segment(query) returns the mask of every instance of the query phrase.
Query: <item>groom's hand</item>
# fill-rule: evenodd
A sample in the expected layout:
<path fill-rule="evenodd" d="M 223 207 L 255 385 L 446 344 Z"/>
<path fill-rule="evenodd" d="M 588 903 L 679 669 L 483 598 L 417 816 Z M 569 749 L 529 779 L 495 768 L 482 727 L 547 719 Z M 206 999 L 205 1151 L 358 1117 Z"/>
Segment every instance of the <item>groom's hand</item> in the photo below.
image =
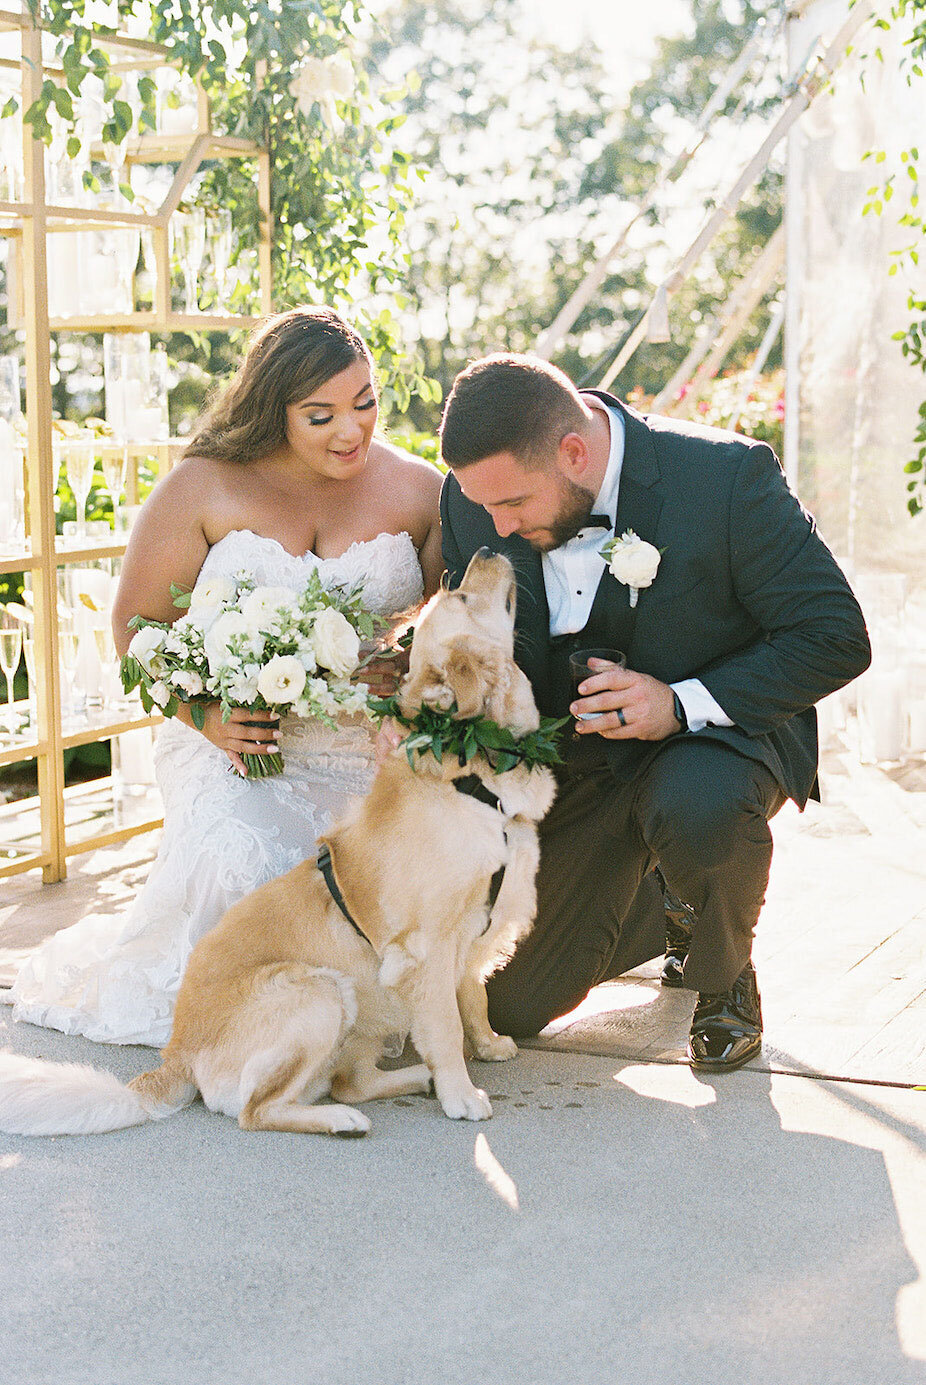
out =
<path fill-rule="evenodd" d="M 588 666 L 602 670 L 587 677 L 579 686 L 580 698 L 569 706 L 574 716 L 594 714 L 589 720 L 577 720 L 576 729 L 580 735 L 598 734 L 608 739 L 634 739 L 659 741 L 680 730 L 680 724 L 674 714 L 674 699 L 671 687 L 648 675 L 620 668 L 604 661 L 591 659 Z"/>

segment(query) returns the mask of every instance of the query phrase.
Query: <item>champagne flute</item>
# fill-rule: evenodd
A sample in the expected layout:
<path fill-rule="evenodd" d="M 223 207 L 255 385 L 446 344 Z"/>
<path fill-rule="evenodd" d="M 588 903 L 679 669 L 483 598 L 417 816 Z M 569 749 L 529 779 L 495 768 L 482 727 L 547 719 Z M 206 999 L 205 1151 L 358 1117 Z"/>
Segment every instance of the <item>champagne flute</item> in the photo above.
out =
<path fill-rule="evenodd" d="M 194 206 L 188 212 L 175 214 L 170 223 L 174 252 L 180 261 L 184 279 L 185 297 L 185 313 L 192 314 L 198 313 L 198 278 L 205 253 L 206 239 L 206 228 L 205 213 L 202 207 Z"/>
<path fill-rule="evenodd" d="M 117 701 L 119 694 L 117 690 L 122 688 L 118 678 L 119 660 L 110 625 L 93 624 L 92 631 L 103 676 L 102 692 L 104 705 Z"/>
<path fill-rule="evenodd" d="M 87 433 L 82 437 L 67 440 L 65 453 L 65 466 L 67 478 L 75 497 L 77 512 L 77 529 L 78 537 L 85 540 L 87 536 L 86 508 L 91 488 L 95 461 L 95 449 L 91 434 Z"/>
<path fill-rule="evenodd" d="M 14 694 L 13 679 L 19 664 L 22 650 L 22 626 L 4 610 L 0 619 L 0 663 L 5 677 L 7 694 L 7 723 L 9 732 L 12 737 L 16 730 L 16 720 L 14 708 Z"/>
<path fill-rule="evenodd" d="M 24 636 L 23 643 L 23 651 L 27 668 L 28 684 L 29 718 L 31 725 L 35 726 L 37 722 L 37 681 L 34 638 Z"/>
<path fill-rule="evenodd" d="M 211 240 L 211 251 L 213 270 L 216 283 L 216 310 L 220 312 L 227 310 L 229 286 L 228 282 L 233 246 L 233 234 L 232 215 L 229 209 L 219 209 L 214 213 Z"/>
<path fill-rule="evenodd" d="M 123 527 L 120 502 L 124 492 L 127 469 L 128 456 L 126 444 L 104 443 L 101 447 L 101 465 L 105 486 L 113 504 L 113 530 L 117 532 Z"/>
<path fill-rule="evenodd" d="M 59 630 L 59 659 L 66 696 L 62 700 L 62 710 L 71 713 L 77 711 L 75 694 L 76 684 L 75 677 L 79 652 L 78 634 L 69 630 Z"/>

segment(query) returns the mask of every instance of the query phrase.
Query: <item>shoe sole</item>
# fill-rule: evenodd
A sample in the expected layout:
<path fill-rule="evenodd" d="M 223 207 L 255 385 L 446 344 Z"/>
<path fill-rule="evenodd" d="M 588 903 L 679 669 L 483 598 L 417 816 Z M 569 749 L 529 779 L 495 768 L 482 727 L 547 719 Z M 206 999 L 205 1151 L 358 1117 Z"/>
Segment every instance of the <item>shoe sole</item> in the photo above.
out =
<path fill-rule="evenodd" d="M 717 1073 L 734 1071 L 740 1069 L 755 1058 L 761 1055 L 762 1045 L 761 1040 L 755 1048 L 733 1062 L 723 1061 L 705 1061 L 696 1059 L 689 1051 L 686 1055 L 690 1067 L 699 1071 L 713 1072 Z"/>

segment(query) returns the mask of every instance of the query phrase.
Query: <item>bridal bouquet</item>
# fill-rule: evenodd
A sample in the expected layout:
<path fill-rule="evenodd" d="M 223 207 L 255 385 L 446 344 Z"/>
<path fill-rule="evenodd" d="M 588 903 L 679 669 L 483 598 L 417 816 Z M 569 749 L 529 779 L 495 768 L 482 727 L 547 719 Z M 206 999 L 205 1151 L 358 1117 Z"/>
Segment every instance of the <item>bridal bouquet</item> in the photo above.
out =
<path fill-rule="evenodd" d="M 121 663 L 122 684 L 127 693 L 138 686 L 145 711 L 157 706 L 167 718 L 176 714 L 181 703 L 190 704 L 193 723 L 201 730 L 205 721 L 205 703 L 219 701 L 225 722 L 236 706 L 318 718 L 331 726 L 337 714 L 368 711 L 368 688 L 364 683 L 350 684 L 349 677 L 361 667 L 360 642 L 373 636 L 380 619 L 363 608 L 360 590 L 326 589 L 315 571 L 301 590 L 258 584 L 251 573 L 243 570 L 233 578 L 213 577 L 201 580 L 189 594 L 172 585 L 173 604 L 187 612 L 171 625 L 136 616 L 128 623 L 136 632 Z M 249 776 L 262 777 L 282 772 L 283 762 L 279 752 L 243 756 Z"/>

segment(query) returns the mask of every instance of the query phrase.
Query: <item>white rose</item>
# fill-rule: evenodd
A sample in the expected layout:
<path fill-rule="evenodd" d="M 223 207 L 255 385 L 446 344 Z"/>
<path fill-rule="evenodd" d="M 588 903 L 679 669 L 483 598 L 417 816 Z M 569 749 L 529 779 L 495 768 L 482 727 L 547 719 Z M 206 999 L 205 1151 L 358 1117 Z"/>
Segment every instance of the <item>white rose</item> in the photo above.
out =
<path fill-rule="evenodd" d="M 278 629 L 281 623 L 280 614 L 294 618 L 298 617 L 299 611 L 294 592 L 286 587 L 258 586 L 246 598 L 241 606 L 241 613 L 254 628 L 259 630 Z"/>
<path fill-rule="evenodd" d="M 156 656 L 164 649 L 165 632 L 154 626 L 145 626 L 136 631 L 128 647 L 128 652 L 149 676 L 154 676 L 163 669 L 164 661 Z"/>
<path fill-rule="evenodd" d="M 148 693 L 152 701 L 159 707 L 164 708 L 170 700 L 172 694 L 170 689 L 166 683 L 160 680 L 158 680 L 149 684 Z"/>
<path fill-rule="evenodd" d="M 313 647 L 317 663 L 337 676 L 347 675 L 355 669 L 359 661 L 360 638 L 344 615 L 329 606 L 320 611 L 313 624 L 312 635 Z"/>
<path fill-rule="evenodd" d="M 290 83 L 289 90 L 303 115 L 310 116 L 314 102 L 318 102 L 324 121 L 334 130 L 340 129 L 342 122 L 336 110 L 335 99 L 348 100 L 355 89 L 355 76 L 352 64 L 335 54 L 326 59 L 311 57 L 305 59 Z"/>
<path fill-rule="evenodd" d="M 221 576 L 216 576 L 198 581 L 191 594 L 189 610 L 200 614 L 217 609 L 224 603 L 232 600 L 235 595 L 235 584 L 231 579 Z"/>
<path fill-rule="evenodd" d="M 275 656 L 262 668 L 257 680 L 258 690 L 263 698 L 271 705 L 280 705 L 295 701 L 301 694 L 306 682 L 306 672 L 301 662 L 295 656 Z"/>
<path fill-rule="evenodd" d="M 188 696 L 197 696 L 205 690 L 202 677 L 196 671 L 178 670 L 171 674 L 170 682 Z"/>
<path fill-rule="evenodd" d="M 661 557 L 659 550 L 653 545 L 639 538 L 631 529 L 614 542 L 607 560 L 612 574 L 617 580 L 631 588 L 630 604 L 635 606 L 638 591 L 651 585 L 657 573 Z"/>
<path fill-rule="evenodd" d="M 235 638 L 243 637 L 257 653 L 262 652 L 263 642 L 259 637 L 255 639 L 252 628 L 240 612 L 231 610 L 225 612 L 217 618 L 205 636 L 204 648 L 210 671 L 214 673 L 218 665 L 228 660 L 230 645 Z"/>

